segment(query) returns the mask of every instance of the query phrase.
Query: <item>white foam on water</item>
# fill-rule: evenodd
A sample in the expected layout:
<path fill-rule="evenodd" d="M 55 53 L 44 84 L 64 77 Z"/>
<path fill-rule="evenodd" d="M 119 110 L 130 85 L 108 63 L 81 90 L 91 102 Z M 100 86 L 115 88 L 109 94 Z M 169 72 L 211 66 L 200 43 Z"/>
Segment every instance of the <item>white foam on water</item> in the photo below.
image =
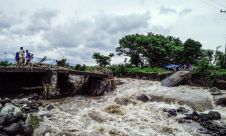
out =
<path fill-rule="evenodd" d="M 176 117 L 168 117 L 166 112 L 162 112 L 163 108 L 177 108 L 182 106 L 187 109 L 192 110 L 188 105 L 180 105 L 175 102 L 173 103 L 157 102 L 155 101 L 146 103 L 136 100 L 136 96 L 140 94 L 153 95 L 160 95 L 164 94 L 165 96 L 172 97 L 172 96 L 187 100 L 209 98 L 211 101 L 211 96 L 206 89 L 188 86 L 182 86 L 170 88 L 162 87 L 159 82 L 154 81 L 131 79 L 120 79 L 124 84 L 117 86 L 116 90 L 100 97 L 88 97 L 78 96 L 65 98 L 64 102 L 59 103 L 55 103 L 56 107 L 53 111 L 53 116 L 49 118 L 44 118 L 39 128 L 35 131 L 35 135 L 40 135 L 44 130 L 49 129 L 51 130 L 51 135 L 56 135 L 65 132 L 77 135 L 85 135 L 89 136 L 92 135 L 97 136 L 102 135 L 106 136 L 110 135 L 153 136 L 159 136 L 157 135 L 166 136 L 172 135 L 181 136 L 190 136 L 198 134 L 196 129 L 201 128 L 198 124 L 194 122 L 190 124 L 180 124 L 175 120 L 183 115 L 179 115 Z M 120 109 L 123 114 L 112 114 L 105 111 L 106 107 L 117 104 L 114 102 L 116 98 L 128 98 L 137 103 L 135 104 L 121 105 Z M 90 114 L 100 117 L 102 121 L 99 121 L 91 117 Z M 216 110 L 222 111 L 221 107 Z"/>

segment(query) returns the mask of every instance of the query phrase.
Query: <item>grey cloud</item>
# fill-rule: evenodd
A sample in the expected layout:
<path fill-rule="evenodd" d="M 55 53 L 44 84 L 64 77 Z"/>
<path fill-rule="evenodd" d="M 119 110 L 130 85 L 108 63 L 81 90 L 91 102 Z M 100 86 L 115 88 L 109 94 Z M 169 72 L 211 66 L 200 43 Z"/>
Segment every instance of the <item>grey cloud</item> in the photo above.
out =
<path fill-rule="evenodd" d="M 151 28 L 152 32 L 159 34 L 167 35 L 170 34 L 171 28 L 165 28 L 161 26 L 154 26 Z"/>
<path fill-rule="evenodd" d="M 50 28 L 52 21 L 53 18 L 57 16 L 59 12 L 56 10 L 38 9 L 40 10 L 35 11 L 30 17 L 30 23 L 27 28 L 28 31 L 33 32 L 38 32 L 42 30 L 48 30 Z"/>
<path fill-rule="evenodd" d="M 42 31 L 46 31 L 50 29 L 53 22 L 53 19 L 57 16 L 59 12 L 56 10 L 44 9 L 40 9 L 31 14 L 23 13 L 13 15 L 9 15 L 5 14 L 2 12 L 0 12 L 0 33 L 16 35 L 23 35 L 25 36 L 34 35 Z M 1 27 L 3 29 L 4 27 L 4 31 L 1 31 Z"/>
<path fill-rule="evenodd" d="M 16 24 L 19 22 L 19 19 L 17 15 L 11 14 L 6 14 L 5 12 L 1 12 L 0 10 L 0 32 L 2 28 L 3 29 L 7 29 Z"/>
<path fill-rule="evenodd" d="M 148 11 L 147 13 L 141 14 L 122 15 L 117 16 L 111 15 L 101 15 L 97 16 L 96 23 L 98 25 L 99 29 L 104 29 L 110 33 L 125 32 L 126 32 L 139 28 L 144 28 L 148 27 L 148 20 L 150 19 L 150 15 Z"/>
<path fill-rule="evenodd" d="M 141 14 L 120 15 L 106 14 L 99 14 L 90 18 L 78 19 L 77 18 L 69 21 L 65 24 L 59 25 L 44 33 L 43 39 L 50 44 L 52 48 L 59 48 L 62 50 L 61 55 L 70 59 L 67 60 L 73 60 L 69 58 L 76 58 L 78 62 L 78 60 L 83 60 L 83 63 L 93 63 L 92 55 L 95 51 L 104 53 L 109 52 L 114 52 L 116 47 L 118 46 L 119 37 L 120 38 L 126 34 L 141 32 L 149 31 L 149 27 L 148 23 L 150 19 L 149 12 Z M 67 52 L 65 56 L 64 51 Z"/>
<path fill-rule="evenodd" d="M 58 26 L 45 34 L 44 39 L 49 42 L 49 43 L 58 47 L 75 47 L 80 45 L 84 45 L 89 47 L 92 48 L 108 48 L 112 45 L 111 40 L 115 38 L 118 34 L 121 35 L 127 32 L 131 32 L 134 30 L 140 29 L 144 29 L 148 28 L 148 22 L 150 18 L 148 14 L 146 13 L 144 14 L 134 14 L 126 16 L 108 15 L 100 15 L 100 14 L 96 16 L 91 19 L 90 18 L 78 20 L 73 20 L 68 22 L 67 24 Z"/>
<path fill-rule="evenodd" d="M 178 12 L 176 10 L 171 8 L 161 7 L 160 10 L 160 14 L 172 14 L 170 13 L 176 14 Z"/>
<path fill-rule="evenodd" d="M 100 52 L 105 54 L 110 52 L 114 52 L 120 38 L 127 34 L 136 33 L 158 32 L 162 32 L 167 33 L 167 32 L 164 28 L 156 26 L 150 27 L 149 22 L 151 18 L 149 12 L 141 14 L 118 15 L 116 14 L 98 14 L 94 16 L 87 18 L 75 18 L 67 20 L 67 22 L 63 24 L 54 24 L 53 19 L 58 16 L 58 12 L 53 10 L 39 10 L 29 16 L 25 17 L 21 25 L 16 25 L 10 28 L 7 34 L 8 41 L 4 42 L 7 44 L 14 37 L 16 38 L 12 41 L 17 41 L 17 44 L 10 46 L 6 47 L 10 49 L 14 48 L 15 52 L 21 45 L 34 52 L 37 57 L 41 57 L 46 56 L 51 59 L 60 59 L 64 56 L 68 59 L 71 64 L 79 63 L 92 64 L 94 63 L 92 56 L 94 52 Z M 32 39 L 37 37 L 41 38 L 41 41 Z"/>
<path fill-rule="evenodd" d="M 180 12 L 180 16 L 184 16 L 191 13 L 192 11 L 192 9 L 185 9 Z"/>

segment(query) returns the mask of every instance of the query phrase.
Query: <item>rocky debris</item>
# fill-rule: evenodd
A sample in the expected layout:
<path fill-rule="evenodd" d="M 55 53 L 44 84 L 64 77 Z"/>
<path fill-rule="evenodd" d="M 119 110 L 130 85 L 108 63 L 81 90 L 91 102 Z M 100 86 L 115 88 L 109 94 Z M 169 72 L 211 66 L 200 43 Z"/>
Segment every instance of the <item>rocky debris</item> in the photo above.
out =
<path fill-rule="evenodd" d="M 182 118 L 175 119 L 179 122 L 177 123 L 191 123 L 192 120 L 197 122 L 204 128 L 201 130 L 199 130 L 200 132 L 201 133 L 213 135 L 220 136 L 225 136 L 226 132 L 226 126 L 224 123 L 220 124 L 221 123 L 216 123 L 215 120 L 219 120 L 221 119 L 221 115 L 219 112 L 215 111 L 210 111 L 207 113 L 199 113 L 195 111 L 189 114 L 187 112 L 189 111 L 182 107 L 177 108 L 179 109 L 168 109 L 164 108 L 163 111 L 169 113 L 166 115 L 170 116 L 168 117 L 177 116 L 179 112 L 180 113 L 186 115 Z"/>
<path fill-rule="evenodd" d="M 118 79 L 115 80 L 115 85 L 121 85 L 125 83 Z"/>
<path fill-rule="evenodd" d="M 30 100 L 28 104 L 24 104 L 22 107 L 22 110 L 26 113 L 34 112 L 38 112 L 39 110 L 39 108 L 38 107 L 43 105 L 39 103 L 41 102 L 36 100 L 31 100 L 31 102 Z"/>
<path fill-rule="evenodd" d="M 176 116 L 177 116 L 178 113 L 183 114 L 188 112 L 188 110 L 183 107 L 180 107 L 176 109 L 171 109 L 163 108 L 163 111 L 169 113 L 167 114 L 169 117 Z"/>
<path fill-rule="evenodd" d="M 29 102 L 28 98 L 24 98 L 22 99 L 16 99 L 12 100 L 12 103 L 16 105 L 26 104 L 30 103 Z"/>
<path fill-rule="evenodd" d="M 191 123 L 192 121 L 191 120 L 187 120 L 182 118 L 178 118 L 180 119 L 177 119 L 178 123 Z"/>
<path fill-rule="evenodd" d="M 214 87 L 210 89 L 209 92 L 213 95 L 222 95 L 223 93 L 216 87 Z"/>
<path fill-rule="evenodd" d="M 226 125 L 224 123 L 220 124 L 222 123 L 217 123 L 213 120 L 220 120 L 221 118 L 221 116 L 219 112 L 215 111 L 209 111 L 209 113 L 202 113 L 198 114 L 198 113 L 194 111 L 192 114 L 186 114 L 186 116 L 177 122 L 181 123 L 184 120 L 193 120 L 198 122 L 204 129 L 200 130 L 200 133 L 208 134 L 218 136 L 224 136 L 226 133 Z"/>
<path fill-rule="evenodd" d="M 41 99 L 41 95 L 40 97 L 39 95 L 35 93 L 29 96 L 28 97 L 29 100 L 36 100 L 36 101 L 40 99 Z"/>
<path fill-rule="evenodd" d="M 5 125 L 6 120 L 6 116 L 1 114 L 0 115 L 0 125 L 1 127 L 4 123 Z"/>
<path fill-rule="evenodd" d="M 0 102 L 0 110 L 1 110 L 3 106 L 2 105 Z"/>
<path fill-rule="evenodd" d="M 219 112 L 215 111 L 209 111 L 209 113 L 201 113 L 199 114 L 196 112 L 194 110 L 192 114 L 184 114 L 187 115 L 183 118 L 185 119 L 189 119 L 197 121 L 202 121 L 200 122 L 205 121 L 216 120 L 220 120 L 221 118 L 221 116 Z"/>
<path fill-rule="evenodd" d="M 114 100 L 116 104 L 122 105 L 135 104 L 136 104 L 136 102 L 132 100 L 130 99 L 132 98 L 126 97 L 122 97 L 120 98 L 118 97 Z"/>
<path fill-rule="evenodd" d="M 219 98 L 216 102 L 216 105 L 223 106 L 221 107 L 226 107 L 226 97 L 221 97 L 223 98 Z"/>
<path fill-rule="evenodd" d="M 24 135 L 27 136 L 31 136 L 33 134 L 34 130 L 33 126 L 29 124 L 24 125 L 22 126 Z"/>
<path fill-rule="evenodd" d="M 139 100 L 143 102 L 148 102 L 149 101 L 149 97 L 147 95 L 143 94 L 137 96 L 137 100 Z"/>
<path fill-rule="evenodd" d="M 226 134 L 226 125 L 223 123 L 219 123 L 211 121 L 202 121 L 204 122 L 200 122 L 200 124 L 204 129 L 202 132 L 202 133 L 207 134 L 209 134 L 215 136 L 225 136 Z"/>
<path fill-rule="evenodd" d="M 16 122 L 17 121 L 18 121 L 23 118 L 23 114 L 21 110 L 19 110 L 21 109 L 17 107 L 10 103 L 6 103 L 4 107 L 2 109 L 0 113 L 2 115 L 6 117 L 7 119 L 7 124 Z"/>
<path fill-rule="evenodd" d="M 21 134 L 22 130 L 22 127 L 20 123 L 12 123 L 12 124 L 8 126 L 3 128 L 3 129 L 7 134 L 12 136 L 13 135 Z"/>
<path fill-rule="evenodd" d="M 176 116 L 177 116 L 177 110 L 175 109 L 168 109 L 164 108 L 163 111 L 169 113 L 167 114 L 169 117 Z"/>
<path fill-rule="evenodd" d="M 55 108 L 54 104 L 50 104 L 47 106 L 47 110 L 50 111 Z"/>
<path fill-rule="evenodd" d="M 210 117 L 211 120 L 220 120 L 221 118 L 221 114 L 219 112 L 215 111 L 209 111 L 209 113 L 208 113 Z"/>
<path fill-rule="evenodd" d="M 190 112 L 189 111 L 189 110 L 183 107 L 179 107 L 178 109 L 177 107 L 177 112 L 183 114 Z"/>
<path fill-rule="evenodd" d="M 199 116 L 199 120 L 202 121 L 206 121 L 210 120 L 210 115 L 205 113 L 200 113 Z"/>
<path fill-rule="evenodd" d="M 59 90 L 55 89 L 56 90 L 51 91 L 48 96 L 48 99 L 56 99 L 60 97 L 61 95 L 61 94 Z"/>
<path fill-rule="evenodd" d="M 30 122 L 25 120 L 28 120 L 29 116 L 31 119 L 30 112 L 36 112 L 40 109 L 37 108 L 41 105 L 40 104 L 38 101 L 39 100 L 35 100 L 28 98 L 17 99 L 11 100 L 8 98 L 1 99 L 0 97 L 0 136 L 12 136 L 16 135 L 27 136 L 32 136 L 35 128 L 31 123 L 34 123 L 36 118 L 32 118 Z"/>
<path fill-rule="evenodd" d="M 12 101 L 8 98 L 5 98 L 1 100 L 1 104 L 4 106 L 6 103 L 10 103 Z"/>
<path fill-rule="evenodd" d="M 48 117 L 48 118 L 52 116 L 53 114 L 49 111 L 40 111 L 39 110 L 38 115 L 40 118 L 41 119 L 45 118 L 43 117 Z"/>

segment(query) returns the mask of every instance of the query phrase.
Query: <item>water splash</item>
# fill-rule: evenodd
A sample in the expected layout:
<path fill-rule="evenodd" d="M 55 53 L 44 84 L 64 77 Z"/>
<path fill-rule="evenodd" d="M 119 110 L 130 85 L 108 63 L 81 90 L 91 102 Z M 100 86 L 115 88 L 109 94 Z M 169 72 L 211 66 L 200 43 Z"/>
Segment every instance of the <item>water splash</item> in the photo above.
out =
<path fill-rule="evenodd" d="M 175 120 L 181 116 L 169 118 L 166 113 L 162 112 L 162 108 L 176 108 L 181 106 L 181 104 L 187 109 L 193 110 L 193 104 L 191 101 L 195 99 L 194 103 L 199 104 L 194 108 L 203 109 L 211 109 L 213 108 L 211 96 L 206 89 L 187 86 L 174 87 L 172 88 L 162 87 L 159 82 L 145 80 L 127 79 L 120 79 L 124 84 L 118 86 L 115 91 L 99 97 L 88 97 L 78 96 L 66 98 L 60 102 L 55 102 L 56 108 L 52 110 L 53 116 L 50 118 L 44 118 L 39 128 L 35 131 L 35 135 L 40 135 L 50 130 L 50 135 L 81 135 L 88 136 L 92 135 L 97 136 L 101 135 L 108 136 L 114 135 L 125 136 L 141 136 L 160 135 L 164 136 L 173 135 L 189 136 L 198 134 L 197 129 L 201 128 L 197 123 L 185 124 L 180 124 Z M 145 94 L 151 97 L 155 95 L 159 96 L 163 97 L 157 101 L 152 101 L 144 103 L 135 99 L 138 94 Z M 123 98 L 131 100 L 126 105 L 120 105 L 115 102 L 116 98 Z M 113 105 L 119 105 L 114 107 L 120 111 L 120 115 L 115 112 L 107 112 L 107 109 Z M 167 103 L 166 98 L 170 98 L 174 100 Z M 175 100 L 184 100 L 183 104 Z M 199 99 L 202 102 L 197 103 Z"/>

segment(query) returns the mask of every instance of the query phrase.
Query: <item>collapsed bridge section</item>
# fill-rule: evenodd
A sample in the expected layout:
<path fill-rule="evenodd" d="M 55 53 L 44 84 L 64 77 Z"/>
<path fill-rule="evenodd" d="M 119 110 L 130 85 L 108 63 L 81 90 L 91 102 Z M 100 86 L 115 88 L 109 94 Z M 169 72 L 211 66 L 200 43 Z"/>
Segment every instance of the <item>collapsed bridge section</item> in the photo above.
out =
<path fill-rule="evenodd" d="M 28 93 L 35 92 L 41 95 L 44 95 L 45 98 L 51 98 L 52 95 L 57 93 L 62 95 L 80 94 L 96 96 L 97 95 L 102 95 L 106 92 L 114 90 L 115 87 L 113 77 L 108 74 L 88 72 L 57 68 L 53 69 L 49 69 L 37 67 L 0 67 L 0 96 L 15 94 L 19 94 L 23 93 L 24 94 Z M 71 81 L 71 77 L 78 76 L 83 78 L 85 82 L 77 89 L 75 83 Z"/>

